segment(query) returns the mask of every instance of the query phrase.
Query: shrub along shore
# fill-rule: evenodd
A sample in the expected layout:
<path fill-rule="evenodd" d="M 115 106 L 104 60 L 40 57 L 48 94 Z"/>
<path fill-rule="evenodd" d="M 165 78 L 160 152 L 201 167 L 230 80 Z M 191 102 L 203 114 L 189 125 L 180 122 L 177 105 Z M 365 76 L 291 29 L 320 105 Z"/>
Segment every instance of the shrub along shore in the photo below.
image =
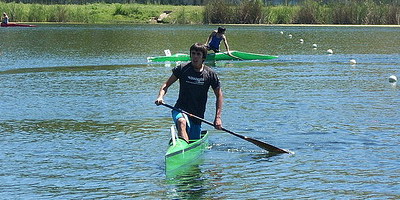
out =
<path fill-rule="evenodd" d="M 231 5 L 222 0 L 210 0 L 206 6 L 184 6 L 141 4 L 112 4 L 100 3 L 80 5 L 54 5 L 11 3 L 0 2 L 0 8 L 2 12 L 6 12 L 12 22 L 41 22 L 76 23 L 138 23 L 142 24 L 151 23 L 184 24 L 341 24 L 364 25 L 400 25 L 400 5 L 392 4 L 380 4 L 370 0 L 362 1 L 352 0 L 327 4 L 319 3 L 317 1 L 309 0 L 300 5 L 286 6 L 266 6 L 257 0 L 245 1 L 239 5 Z"/>

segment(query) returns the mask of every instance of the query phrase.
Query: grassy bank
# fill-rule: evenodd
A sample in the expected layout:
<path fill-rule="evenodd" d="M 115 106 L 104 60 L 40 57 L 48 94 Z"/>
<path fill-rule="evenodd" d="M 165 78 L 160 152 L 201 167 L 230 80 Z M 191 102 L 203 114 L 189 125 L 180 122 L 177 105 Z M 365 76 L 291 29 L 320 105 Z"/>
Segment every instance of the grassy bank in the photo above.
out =
<path fill-rule="evenodd" d="M 0 2 L 0 10 L 7 13 L 10 18 L 10 21 L 19 22 L 61 22 L 84 23 L 152 23 L 165 11 L 172 11 L 171 15 L 162 22 L 167 23 L 178 23 L 182 24 L 195 23 L 203 23 L 203 7 L 195 6 L 183 6 L 161 5 L 129 4 L 107 4 L 103 3 L 80 5 L 50 5 L 34 4 L 8 3 Z"/>
<path fill-rule="evenodd" d="M 232 5 L 228 4 L 223 0 L 210 0 L 208 4 L 204 6 L 183 6 L 161 5 L 131 4 L 107 4 L 103 3 L 97 4 L 75 5 L 53 5 L 10 3 L 0 2 L 0 10 L 8 13 L 11 21 L 36 22 L 62 22 L 85 23 L 156 23 L 157 18 L 165 11 L 173 11 L 161 22 L 172 24 L 199 24 L 208 23 L 215 24 L 219 23 L 230 24 L 361 24 L 368 25 L 377 24 L 400 25 L 400 5 L 392 4 L 378 4 L 370 0 L 362 1 L 351 0 L 340 3 L 323 4 L 316 1 L 310 0 L 305 1 L 302 5 L 290 6 L 265 6 L 257 0 L 245 1 L 239 5 Z"/>

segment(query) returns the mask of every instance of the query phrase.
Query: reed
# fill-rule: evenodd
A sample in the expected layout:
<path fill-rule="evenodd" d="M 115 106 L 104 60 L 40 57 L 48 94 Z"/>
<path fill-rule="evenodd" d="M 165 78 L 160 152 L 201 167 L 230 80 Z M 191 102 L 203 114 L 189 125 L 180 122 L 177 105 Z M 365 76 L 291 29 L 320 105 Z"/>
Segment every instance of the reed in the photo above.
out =
<path fill-rule="evenodd" d="M 234 10 L 232 5 L 228 4 L 226 0 L 210 0 L 205 7 L 204 16 L 205 14 L 204 21 L 206 23 L 216 24 L 227 23 L 234 23 L 234 18 L 235 10 Z"/>
<path fill-rule="evenodd" d="M 295 16 L 299 11 L 300 7 L 296 6 L 297 7 L 289 6 L 269 6 L 264 9 L 265 16 L 264 19 L 264 23 L 269 24 L 293 24 L 294 22 Z"/>
<path fill-rule="evenodd" d="M 393 4 L 378 4 L 371 0 L 364 1 L 366 2 L 359 3 L 352 1 L 343 3 L 331 4 L 330 5 L 332 15 L 332 19 L 331 23 L 336 24 L 371 24 L 383 24 L 400 25 L 400 6 Z"/>
<path fill-rule="evenodd" d="M 263 23 L 264 19 L 263 4 L 261 0 L 253 0 L 243 1 L 238 5 L 231 4 L 226 0 L 210 0 L 205 7 L 205 12 L 204 23 L 208 23 L 217 24 L 223 23 L 246 24 L 258 24 Z"/>
<path fill-rule="evenodd" d="M 400 6 L 390 5 L 389 4 L 388 13 L 388 19 L 387 24 L 398 24 L 396 25 L 400 24 Z"/>
<path fill-rule="evenodd" d="M 239 20 L 238 22 L 242 24 L 259 24 L 263 23 L 264 17 L 263 7 L 263 3 L 259 0 L 251 0 L 247 1 L 244 1 L 240 4 L 238 9 L 237 14 Z"/>

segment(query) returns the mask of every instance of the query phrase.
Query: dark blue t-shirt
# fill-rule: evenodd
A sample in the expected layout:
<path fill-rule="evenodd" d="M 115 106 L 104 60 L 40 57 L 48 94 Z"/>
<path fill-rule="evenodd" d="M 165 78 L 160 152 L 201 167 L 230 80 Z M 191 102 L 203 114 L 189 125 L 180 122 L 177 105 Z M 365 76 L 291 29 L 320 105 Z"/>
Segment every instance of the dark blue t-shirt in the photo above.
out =
<path fill-rule="evenodd" d="M 221 85 L 218 77 L 214 70 L 207 66 L 204 66 L 203 72 L 196 72 L 191 63 L 179 65 L 172 70 L 173 74 L 179 79 L 180 87 L 179 92 L 179 96 L 175 106 L 176 107 L 203 118 L 206 108 L 208 93 L 210 86 L 214 89 L 218 89 Z M 199 124 L 202 122 L 199 120 L 194 120 L 195 123 Z"/>

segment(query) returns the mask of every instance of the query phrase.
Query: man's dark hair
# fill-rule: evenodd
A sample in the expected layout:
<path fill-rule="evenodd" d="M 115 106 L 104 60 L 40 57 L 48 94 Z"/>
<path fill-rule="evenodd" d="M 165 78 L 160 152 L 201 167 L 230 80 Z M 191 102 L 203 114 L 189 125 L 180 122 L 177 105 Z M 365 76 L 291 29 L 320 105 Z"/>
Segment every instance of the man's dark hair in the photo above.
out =
<path fill-rule="evenodd" d="M 207 55 L 207 49 L 205 45 L 201 43 L 197 43 L 193 44 L 190 48 L 190 54 L 193 51 L 199 51 L 203 53 L 203 58 L 206 59 Z"/>

